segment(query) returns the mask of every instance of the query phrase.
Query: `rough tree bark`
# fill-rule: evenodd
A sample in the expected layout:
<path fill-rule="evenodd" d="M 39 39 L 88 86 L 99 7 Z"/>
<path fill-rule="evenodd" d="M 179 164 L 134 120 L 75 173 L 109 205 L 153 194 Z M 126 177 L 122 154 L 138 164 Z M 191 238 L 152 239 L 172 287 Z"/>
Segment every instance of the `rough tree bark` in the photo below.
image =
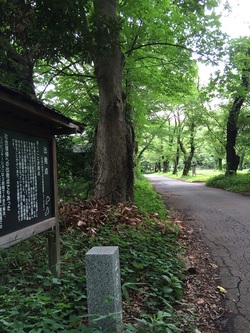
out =
<path fill-rule="evenodd" d="M 230 110 L 227 123 L 227 132 L 226 153 L 226 174 L 227 176 L 236 174 L 238 167 L 240 158 L 239 157 L 236 153 L 235 148 L 236 140 L 238 132 L 237 121 L 240 110 L 243 103 L 244 98 L 236 98 L 234 101 L 232 108 Z"/>
<path fill-rule="evenodd" d="M 245 100 L 246 91 L 248 90 L 249 86 L 249 80 L 248 76 L 250 71 L 250 68 L 243 70 L 241 85 L 243 89 L 243 94 L 236 96 L 230 109 L 228 118 L 227 123 L 227 130 L 226 153 L 226 171 L 225 176 L 236 175 L 238 167 L 239 166 L 240 158 L 236 153 L 235 146 L 238 133 L 238 117 L 242 106 Z M 247 55 L 250 56 L 250 49 L 248 49 Z"/>
<path fill-rule="evenodd" d="M 94 170 L 94 179 L 95 181 L 94 194 L 97 198 L 105 198 L 111 203 L 115 204 L 119 202 L 124 202 L 129 200 L 133 201 L 133 132 L 131 126 L 127 124 L 123 102 L 122 83 L 122 71 L 124 63 L 124 56 L 120 50 L 119 41 L 119 29 L 113 27 L 117 23 L 116 8 L 116 0 L 95 0 L 94 3 L 96 36 L 95 38 L 97 53 L 95 55 L 95 72 L 99 89 L 99 113 L 100 117 L 96 135 Z"/>

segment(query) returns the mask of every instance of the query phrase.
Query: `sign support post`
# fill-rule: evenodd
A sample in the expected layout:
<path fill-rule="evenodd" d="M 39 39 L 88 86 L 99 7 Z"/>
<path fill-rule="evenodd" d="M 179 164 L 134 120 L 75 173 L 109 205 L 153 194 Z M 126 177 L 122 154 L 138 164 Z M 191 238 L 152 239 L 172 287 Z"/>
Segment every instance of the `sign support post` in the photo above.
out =
<path fill-rule="evenodd" d="M 60 266 L 60 245 L 59 228 L 59 224 L 58 201 L 58 196 L 57 175 L 56 142 L 55 137 L 53 137 L 52 140 L 52 152 L 53 174 L 53 180 L 55 185 L 54 188 L 55 216 L 55 225 L 48 233 L 48 253 L 49 269 L 51 270 L 52 274 L 58 278 L 59 278 L 61 273 Z"/>

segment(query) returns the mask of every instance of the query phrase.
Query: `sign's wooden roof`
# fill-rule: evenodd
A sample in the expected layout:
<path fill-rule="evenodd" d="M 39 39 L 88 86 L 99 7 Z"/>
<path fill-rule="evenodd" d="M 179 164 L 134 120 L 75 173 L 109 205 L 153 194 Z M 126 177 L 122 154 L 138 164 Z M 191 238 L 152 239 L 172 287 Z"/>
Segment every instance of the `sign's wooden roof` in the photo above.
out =
<path fill-rule="evenodd" d="M 84 125 L 65 116 L 54 109 L 45 105 L 40 102 L 5 85 L 0 82 L 0 127 L 7 127 L 16 130 L 21 130 L 35 135 L 36 134 L 46 136 L 65 134 L 82 133 L 84 129 Z"/>

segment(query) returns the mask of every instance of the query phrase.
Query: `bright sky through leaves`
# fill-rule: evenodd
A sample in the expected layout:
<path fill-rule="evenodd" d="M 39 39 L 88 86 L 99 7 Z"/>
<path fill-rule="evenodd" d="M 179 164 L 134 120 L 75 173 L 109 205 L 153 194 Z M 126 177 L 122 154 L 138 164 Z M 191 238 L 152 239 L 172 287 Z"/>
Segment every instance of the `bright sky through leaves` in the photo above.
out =
<path fill-rule="evenodd" d="M 223 0 L 221 5 L 216 11 L 222 15 L 221 20 L 222 26 L 221 31 L 228 34 L 232 38 L 238 38 L 244 36 L 250 36 L 250 0 Z M 217 68 L 209 65 L 199 64 L 199 68 L 200 84 L 206 84 L 210 76 L 210 74 L 214 72 Z M 231 8 L 230 10 L 226 9 L 222 10 L 227 2 Z"/>
<path fill-rule="evenodd" d="M 243 36 L 250 36 L 250 1 L 248 0 L 228 0 L 230 7 L 231 5 L 231 10 L 229 13 L 226 11 L 222 12 L 223 15 L 221 19 L 223 32 L 225 32 L 233 38 L 237 38 Z"/>

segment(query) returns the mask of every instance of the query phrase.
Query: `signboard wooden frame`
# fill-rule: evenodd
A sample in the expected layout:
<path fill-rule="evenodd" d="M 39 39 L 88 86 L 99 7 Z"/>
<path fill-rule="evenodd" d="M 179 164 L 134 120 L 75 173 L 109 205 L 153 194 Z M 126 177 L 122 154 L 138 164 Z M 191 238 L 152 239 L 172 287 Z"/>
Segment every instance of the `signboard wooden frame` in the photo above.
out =
<path fill-rule="evenodd" d="M 57 170 L 55 135 L 77 133 L 83 133 L 83 126 L 53 109 L 46 107 L 39 102 L 0 84 L 0 247 L 6 248 L 43 231 L 49 230 L 48 237 L 49 267 L 56 276 L 60 276 L 60 253 L 58 209 Z"/>

